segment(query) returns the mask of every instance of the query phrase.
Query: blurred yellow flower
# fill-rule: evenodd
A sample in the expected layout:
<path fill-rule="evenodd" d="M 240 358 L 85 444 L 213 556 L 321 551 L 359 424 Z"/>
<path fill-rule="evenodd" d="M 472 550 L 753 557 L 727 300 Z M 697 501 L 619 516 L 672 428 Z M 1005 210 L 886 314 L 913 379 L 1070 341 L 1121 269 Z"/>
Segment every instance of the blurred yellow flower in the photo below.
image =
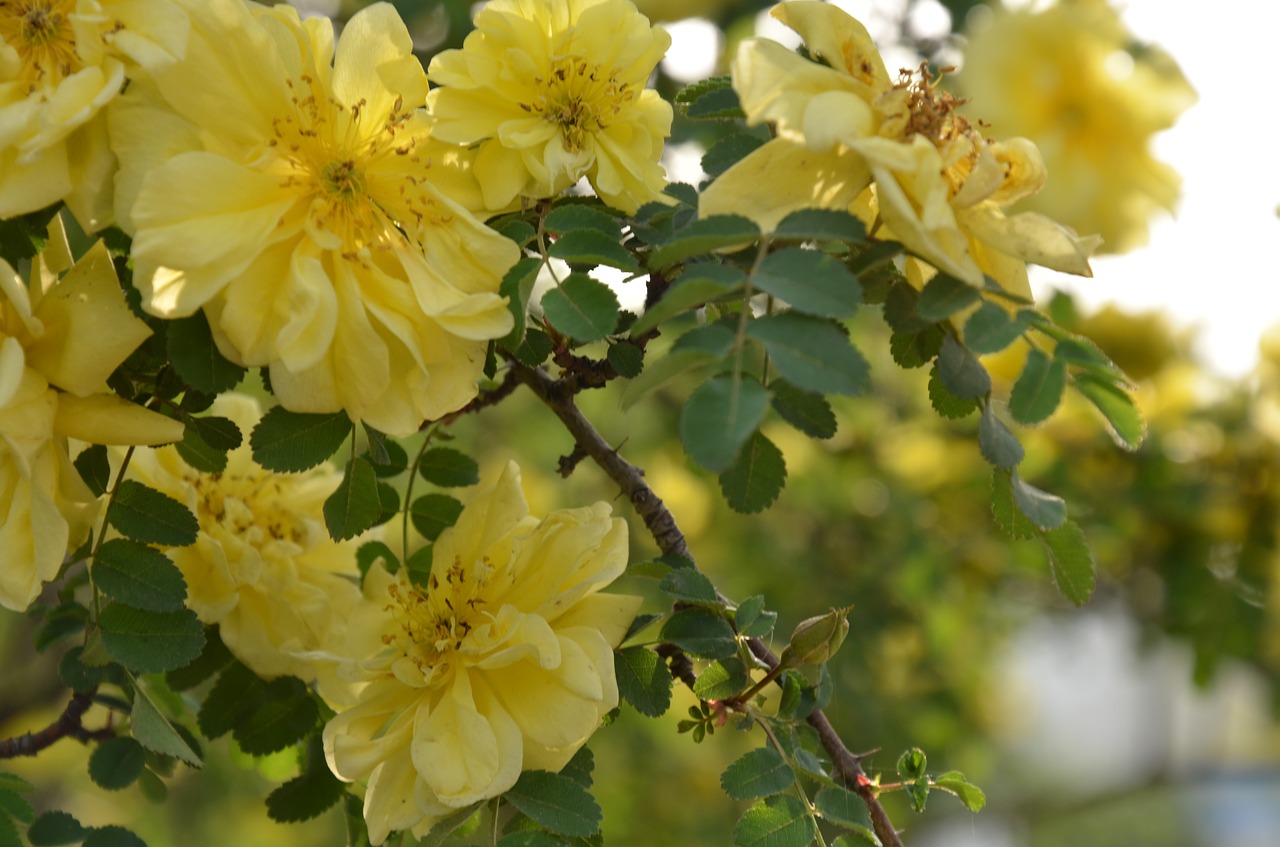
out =
<path fill-rule="evenodd" d="M 365 783 L 364 814 L 373 844 L 381 844 L 392 831 L 409 830 L 420 836 L 451 812 L 508 790 L 525 769 L 561 770 L 619 700 L 611 649 L 619 643 L 639 607 L 640 598 L 598 593 L 624 571 L 628 550 L 626 524 L 604 502 L 585 508 L 555 511 L 541 521 L 529 515 L 516 466 L 510 463 L 496 482 L 481 489 L 434 545 L 432 571 L 424 588 L 374 567 L 365 580 L 366 605 L 350 625 L 354 636 L 370 644 L 357 672 L 364 686 L 355 705 L 328 722 L 323 736 L 330 769 L 342 779 Z"/>
<path fill-rule="evenodd" d="M 126 76 L 172 62 L 183 54 L 188 28 L 186 13 L 170 0 L 13 0 L 0 4 L 0 218 L 23 214 L 65 200 L 83 227 L 92 232 L 111 223 L 111 181 L 115 161 L 107 142 L 104 107 L 119 93 Z"/>
<path fill-rule="evenodd" d="M 229 453 L 227 467 L 220 473 L 199 472 L 185 463 L 174 448 L 135 450 L 126 475 L 183 502 L 197 517 L 200 532 L 194 545 L 166 550 L 187 582 L 187 604 L 204 623 L 219 625 L 221 639 L 238 659 L 264 679 L 290 674 L 311 682 L 325 669 L 312 661 L 311 652 L 331 650 L 342 641 L 346 618 L 360 598 L 355 557 L 356 541 L 334 542 L 327 533 L 322 512 L 323 503 L 341 481 L 341 474 L 327 463 L 308 473 L 289 474 L 266 471 L 253 461 L 248 436 L 262 415 L 257 400 L 231 392 L 216 399 L 210 413 L 234 421 L 245 437 L 242 445 Z"/>
<path fill-rule="evenodd" d="M 97 501 L 72 465 L 68 452 L 68 437 L 101 444 L 157 444 L 182 438 L 181 423 L 128 402 L 109 392 L 104 381 L 151 332 L 129 310 L 106 248 L 99 243 L 59 280 L 39 256 L 33 264 L 33 282 L 29 289 L 6 261 L 0 263 L 0 607 L 24 611 L 38 595 L 42 584 L 56 577 L 70 548 L 82 543 L 97 512 Z"/>
<path fill-rule="evenodd" d="M 957 84 L 996 132 L 1021 134 L 1036 142 L 1052 177 L 1042 191 L 1025 201 L 1022 207 L 1045 213 L 1077 229 L 1101 234 L 1105 252 L 1123 252 L 1145 243 L 1149 218 L 1160 208 L 1173 211 L 1181 183 L 1175 170 L 1152 157 L 1149 147 L 1153 134 L 1170 127 L 1197 97 L 1172 58 L 1154 46 L 1137 46 L 1114 8 L 1105 0 L 1062 0 L 1042 10 L 996 8 L 995 14 L 971 30 Z"/>
<path fill-rule="evenodd" d="M 203 307 L 222 353 L 246 366 L 269 366 L 272 386 L 282 405 L 300 413 L 345 410 L 352 418 L 398 436 L 414 433 L 422 422 L 455 411 L 475 396 L 488 341 L 509 331 L 513 319 L 497 291 L 503 274 L 519 256 L 515 244 L 484 226 L 454 196 L 478 195 L 460 149 L 432 142 L 423 108 L 428 86 L 407 31 L 390 4 L 376 4 L 353 16 L 336 46 L 328 19 L 301 19 L 291 6 L 262 7 L 230 0 L 211 0 L 192 5 L 192 31 L 186 59 L 130 89 L 111 113 L 112 140 L 122 163 L 117 188 L 117 217 L 134 238 L 135 279 L 149 312 L 165 317 L 186 316 Z"/>
<path fill-rule="evenodd" d="M 670 35 L 650 22 L 627 0 L 490 0 L 474 19 L 476 27 L 459 50 L 444 51 L 431 61 L 428 74 L 436 85 L 428 99 L 436 137 L 463 145 L 479 145 L 474 168 L 489 210 L 507 209 L 521 197 L 542 198 L 556 195 L 586 177 L 601 200 L 630 214 L 645 202 L 661 199 L 667 177 L 658 162 L 672 119 L 671 106 L 645 84 L 670 44 Z"/>
<path fill-rule="evenodd" d="M 863 217 L 879 236 L 896 239 L 929 266 L 909 268 L 909 275 L 922 284 L 937 268 L 980 288 L 987 274 L 1012 293 L 1029 298 L 1025 264 L 1029 261 L 1068 272 L 1089 275 L 1088 257 L 1096 243 L 1036 213 L 1006 216 L 1004 207 L 1039 190 L 1046 176 L 1035 146 L 1023 138 L 999 142 L 987 141 L 957 110 L 960 103 L 939 89 L 926 69 L 903 73 L 893 83 L 864 26 L 837 7 L 812 0 L 797 0 L 776 6 L 772 14 L 800 34 L 821 65 L 766 39 L 752 39 L 741 44 L 732 65 L 734 85 L 750 123 L 774 123 L 778 136 L 729 169 L 701 195 L 700 214 L 746 214 L 768 229 L 794 209 L 813 207 L 846 209 Z"/>

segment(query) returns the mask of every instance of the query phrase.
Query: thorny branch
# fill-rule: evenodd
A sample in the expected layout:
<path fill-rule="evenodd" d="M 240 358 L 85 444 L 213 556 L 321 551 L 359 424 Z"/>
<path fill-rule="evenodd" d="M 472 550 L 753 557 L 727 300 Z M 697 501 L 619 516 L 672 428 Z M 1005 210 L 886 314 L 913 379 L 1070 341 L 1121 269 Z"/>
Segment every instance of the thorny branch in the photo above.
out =
<path fill-rule="evenodd" d="M 0 759 L 34 756 L 64 737 L 70 737 L 85 743 L 114 736 L 115 732 L 109 727 L 97 730 L 90 730 L 83 726 L 82 719 L 92 704 L 95 691 L 75 693 L 59 717 L 52 723 L 40 731 L 0 740 Z"/>
<path fill-rule="evenodd" d="M 664 555 L 678 555 L 692 560 L 686 541 L 673 516 L 644 480 L 643 471 L 623 458 L 604 439 L 574 403 L 572 391 L 543 371 L 512 363 L 511 367 L 516 379 L 528 386 L 558 417 L 575 440 L 575 451 L 583 451 L 619 486 L 630 501 Z M 859 758 L 848 749 L 821 710 L 815 710 L 806 720 L 816 731 L 824 748 L 832 758 L 836 778 L 845 786 L 859 795 L 868 808 L 875 832 L 885 847 L 905 847 L 901 839 L 878 798 L 875 786 L 863 770 Z M 754 655 L 771 668 L 778 664 L 778 657 L 759 638 L 750 638 L 747 645 Z"/>

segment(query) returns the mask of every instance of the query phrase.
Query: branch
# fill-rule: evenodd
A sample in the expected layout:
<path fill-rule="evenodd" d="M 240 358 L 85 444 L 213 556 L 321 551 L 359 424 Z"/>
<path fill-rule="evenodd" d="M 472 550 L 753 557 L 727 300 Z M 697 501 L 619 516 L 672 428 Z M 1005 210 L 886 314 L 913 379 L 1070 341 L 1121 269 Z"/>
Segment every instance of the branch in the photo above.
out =
<path fill-rule="evenodd" d="M 83 726 L 82 719 L 92 704 L 95 691 L 75 693 L 61 714 L 52 724 L 37 732 L 0 740 L 0 759 L 34 756 L 66 736 L 85 743 L 113 736 L 115 732 L 109 728 L 90 730 Z"/>
<path fill-rule="evenodd" d="M 643 471 L 623 458 L 604 439 L 574 403 L 572 393 L 543 371 L 512 363 L 512 371 L 518 380 L 528 386 L 559 418 L 573 437 L 578 449 L 584 452 L 620 487 L 648 529 L 663 554 L 683 556 L 692 560 L 686 541 L 673 516 L 644 480 Z M 821 710 L 815 710 L 808 718 L 808 722 L 817 732 L 823 747 L 831 757 L 838 780 L 861 797 L 868 808 L 875 832 L 885 847 L 905 847 L 901 839 L 878 798 L 875 786 L 861 766 L 860 759 L 848 749 Z M 759 638 L 751 638 L 746 641 L 751 652 L 771 669 L 778 664 L 778 657 Z"/>

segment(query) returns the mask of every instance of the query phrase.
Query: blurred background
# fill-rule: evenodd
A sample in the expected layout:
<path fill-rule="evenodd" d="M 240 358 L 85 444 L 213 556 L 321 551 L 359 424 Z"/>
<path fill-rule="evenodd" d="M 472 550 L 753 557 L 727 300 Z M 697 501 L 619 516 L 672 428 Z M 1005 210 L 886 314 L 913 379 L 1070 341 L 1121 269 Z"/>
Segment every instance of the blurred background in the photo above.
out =
<path fill-rule="evenodd" d="M 790 484 L 764 517 L 744 518 L 723 506 L 714 477 L 689 466 L 674 435 L 681 385 L 621 416 L 618 383 L 581 399 L 602 433 L 642 467 L 683 528 L 701 568 L 732 598 L 764 593 L 783 633 L 832 605 L 853 604 L 850 637 L 830 667 L 837 686 L 830 717 L 853 750 L 872 750 L 867 769 L 890 771 L 903 748 L 924 747 L 933 771 L 960 769 L 988 792 L 988 808 L 976 816 L 940 793 L 919 817 L 891 799 L 891 811 L 913 847 L 1273 847 L 1280 842 L 1280 352 L 1280 272 L 1268 249 L 1280 242 L 1280 162 L 1272 148 L 1279 123 L 1261 87 L 1280 4 L 1221 0 L 1196 15 L 1161 0 L 988 4 L 974 0 L 852 0 L 840 3 L 869 27 L 891 72 L 928 61 L 959 69 L 945 78 L 996 137 L 1027 135 L 1043 149 L 1051 180 L 1033 207 L 1106 241 L 1091 281 L 1039 273 L 1036 297 L 1063 324 L 1094 339 L 1134 379 L 1151 431 L 1140 451 L 1120 451 L 1091 410 L 1068 404 L 1046 425 L 1021 435 L 1027 450 L 1022 476 L 1064 497 L 1095 548 L 1100 587 L 1085 609 L 1070 608 L 1053 588 L 1041 546 L 1005 540 L 988 516 L 989 469 L 976 450 L 975 421 L 943 422 L 929 409 L 923 374 L 898 370 L 887 354 L 887 330 L 874 309 L 853 324 L 860 348 L 872 358 L 874 394 L 839 403 L 840 432 L 818 443 L 780 426 L 766 433 L 785 451 Z M 203 773 L 175 773 L 166 804 L 152 804 L 138 787 L 116 796 L 89 787 L 83 751 L 65 740 L 33 761 L 6 762 L 57 797 L 35 797 L 38 808 L 60 804 L 88 823 L 131 823 L 150 844 L 332 845 L 342 838 L 335 811 L 304 826 L 268 822 L 260 802 L 298 766 L 290 753 L 255 762 L 218 742 Z M 724 844 L 742 808 L 719 791 L 719 772 L 759 739 L 726 727 L 697 746 L 674 726 L 693 698 L 680 692 L 670 716 L 652 721 L 629 710 L 592 740 L 607 843 L 614 845 Z M 534 511 L 618 494 L 586 463 L 564 485 L 555 477 L 556 459 L 572 448 L 566 433 L 524 392 L 454 429 L 487 467 L 518 453 Z M 756 1 L 640 0 L 637 6 L 669 27 L 675 44 L 656 84 L 666 92 L 726 68 L 735 43 L 758 32 L 797 43 Z M 56 670 L 35 661 L 28 621 L 0 614 L 0 737 L 44 726 L 63 706 Z M 396 1 L 424 56 L 462 42 L 473 8 L 467 2 Z M 667 160 L 673 180 L 698 183 L 700 155 L 723 128 L 677 121 Z M 306 0 L 304 12 L 345 17 L 363 3 Z M 986 362 L 996 378 L 1016 374 L 1016 349 Z M 633 562 L 656 553 L 635 521 Z M 621 590 L 653 591 L 639 579 Z"/>

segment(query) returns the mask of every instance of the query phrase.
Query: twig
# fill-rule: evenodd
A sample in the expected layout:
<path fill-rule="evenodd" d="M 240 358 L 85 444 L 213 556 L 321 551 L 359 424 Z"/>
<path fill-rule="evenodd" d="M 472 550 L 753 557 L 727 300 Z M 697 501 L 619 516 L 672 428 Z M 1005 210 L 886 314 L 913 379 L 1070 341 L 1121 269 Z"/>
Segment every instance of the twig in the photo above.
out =
<path fill-rule="evenodd" d="M 115 736 L 115 732 L 109 727 L 97 730 L 89 730 L 82 725 L 82 718 L 93 703 L 94 691 L 75 693 L 61 714 L 52 724 L 37 732 L 0 740 L 0 759 L 34 756 L 66 736 L 86 743 Z"/>
<path fill-rule="evenodd" d="M 670 511 L 644 480 L 643 471 L 623 458 L 604 439 L 573 402 L 572 393 L 543 371 L 512 363 L 512 373 L 527 386 L 558 416 L 579 447 L 622 489 L 664 555 L 674 555 L 692 559 L 685 539 Z M 858 758 L 845 745 L 821 710 L 815 710 L 806 720 L 816 730 L 823 746 L 832 759 L 837 780 L 860 796 L 868 808 L 875 832 L 885 847 L 905 847 L 900 837 L 878 798 L 875 786 L 865 773 Z M 771 669 L 778 664 L 778 657 L 759 638 L 751 638 L 746 641 L 751 652 Z"/>

